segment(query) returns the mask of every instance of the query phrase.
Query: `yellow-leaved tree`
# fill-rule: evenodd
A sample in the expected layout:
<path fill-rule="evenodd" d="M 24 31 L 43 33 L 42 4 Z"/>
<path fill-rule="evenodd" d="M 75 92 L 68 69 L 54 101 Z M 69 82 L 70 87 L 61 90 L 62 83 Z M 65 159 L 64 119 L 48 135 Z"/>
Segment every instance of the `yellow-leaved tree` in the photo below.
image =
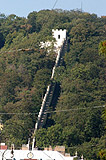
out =
<path fill-rule="evenodd" d="M 100 41 L 99 48 L 99 53 L 100 55 L 104 55 L 106 58 L 106 40 L 101 42 Z"/>

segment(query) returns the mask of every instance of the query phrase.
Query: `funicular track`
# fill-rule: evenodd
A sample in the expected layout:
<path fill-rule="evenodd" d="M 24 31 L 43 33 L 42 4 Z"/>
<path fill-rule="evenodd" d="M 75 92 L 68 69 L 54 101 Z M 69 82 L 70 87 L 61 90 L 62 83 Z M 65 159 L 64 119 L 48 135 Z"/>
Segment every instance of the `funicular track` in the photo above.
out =
<path fill-rule="evenodd" d="M 57 55 L 56 59 L 55 64 L 52 70 L 51 81 L 51 82 L 48 86 L 44 97 L 42 103 L 40 111 L 38 116 L 37 121 L 35 125 L 35 127 L 33 135 L 32 145 L 32 149 L 36 148 L 35 147 L 35 143 L 36 131 L 40 128 L 45 127 L 43 126 L 47 123 L 46 122 L 49 110 L 49 106 L 53 104 L 51 104 L 53 99 L 53 97 L 56 95 L 54 95 L 56 87 L 56 82 L 54 80 L 54 76 L 56 68 L 62 65 L 63 63 L 63 57 L 65 53 L 67 50 L 67 40 L 65 37 L 64 40 L 61 46 L 62 47 L 59 47 L 57 51 Z"/>

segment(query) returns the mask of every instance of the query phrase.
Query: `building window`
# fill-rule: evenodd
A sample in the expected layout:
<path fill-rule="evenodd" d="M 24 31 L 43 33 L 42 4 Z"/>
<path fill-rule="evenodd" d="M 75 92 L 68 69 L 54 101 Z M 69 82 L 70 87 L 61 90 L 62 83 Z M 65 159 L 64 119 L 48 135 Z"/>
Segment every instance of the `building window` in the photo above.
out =
<path fill-rule="evenodd" d="M 58 39 L 60 39 L 60 35 L 58 35 Z"/>

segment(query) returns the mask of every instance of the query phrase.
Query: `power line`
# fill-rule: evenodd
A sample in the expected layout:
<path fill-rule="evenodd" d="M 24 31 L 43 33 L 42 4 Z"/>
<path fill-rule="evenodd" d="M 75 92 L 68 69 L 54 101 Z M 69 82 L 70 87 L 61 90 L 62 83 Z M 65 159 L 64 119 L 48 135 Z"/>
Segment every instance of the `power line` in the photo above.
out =
<path fill-rule="evenodd" d="M 4 113 L 0 113 L 0 115 L 24 115 L 22 114 L 27 115 L 31 115 L 33 114 L 36 115 L 34 114 L 39 115 L 36 113 L 30 113 L 32 112 L 26 113 L 8 113 L 2 112 Z"/>
<path fill-rule="evenodd" d="M 62 112 L 67 112 L 71 111 L 84 110 L 93 109 L 100 108 L 104 108 L 106 106 L 104 105 L 102 106 L 97 106 L 90 108 L 77 108 L 73 109 L 61 110 L 55 111 L 45 112 L 48 113 L 54 113 L 57 112 L 55 113 Z"/>
<path fill-rule="evenodd" d="M 58 1 L 59 0 L 56 0 L 52 8 L 52 11 L 54 9 Z"/>
<path fill-rule="evenodd" d="M 57 110 L 53 111 L 44 112 L 47 114 L 48 113 L 54 113 L 67 112 L 73 111 L 84 110 L 94 109 L 101 108 L 105 108 L 105 105 L 101 106 L 96 106 L 89 108 L 77 108 L 73 109 L 59 110 L 55 111 Z M 34 115 L 32 114 L 37 115 L 39 114 L 37 113 L 32 112 L 26 113 L 22 112 L 24 113 L 7 113 L 3 112 L 5 113 L 0 113 L 0 115 L 24 115 L 22 114 L 27 115 Z"/>

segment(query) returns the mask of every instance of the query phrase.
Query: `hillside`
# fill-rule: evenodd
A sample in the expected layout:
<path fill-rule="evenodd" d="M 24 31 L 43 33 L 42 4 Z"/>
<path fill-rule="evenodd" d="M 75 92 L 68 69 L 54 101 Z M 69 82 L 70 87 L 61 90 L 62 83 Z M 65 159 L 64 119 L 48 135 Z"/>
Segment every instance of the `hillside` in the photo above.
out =
<path fill-rule="evenodd" d="M 105 148 L 105 122 L 102 116 L 104 109 L 106 94 L 106 82 L 105 84 L 106 62 L 104 56 L 98 54 L 99 42 L 106 40 L 106 18 L 98 18 L 95 14 L 83 13 L 79 11 L 46 10 L 42 10 L 42 11 L 30 13 L 26 19 L 15 15 L 10 15 L 6 17 L 3 13 L 0 16 L 0 88 L 0 105 L 1 119 L 3 123 L 3 129 L 1 132 L 1 136 L 2 142 L 6 142 L 9 146 L 13 142 L 18 149 L 23 143 L 27 143 L 28 138 L 31 134 L 41 105 L 42 99 L 45 93 L 47 85 L 50 83 L 50 79 L 52 68 L 54 64 L 56 55 L 53 50 L 48 53 L 46 49 L 40 49 L 39 45 L 41 41 L 53 40 L 52 35 L 52 29 L 67 29 L 68 47 L 67 52 L 65 53 L 63 65 L 57 68 L 54 81 L 58 84 L 58 89 L 57 102 L 53 108 L 56 112 L 50 114 L 48 118 L 49 124 L 44 128 L 38 130 L 36 137 L 36 145 L 41 148 L 46 146 L 65 145 L 68 152 L 73 153 L 77 150 L 79 154 L 84 154 L 85 159 L 92 159 L 96 160 L 99 159 L 97 156 L 100 150 Z"/>

